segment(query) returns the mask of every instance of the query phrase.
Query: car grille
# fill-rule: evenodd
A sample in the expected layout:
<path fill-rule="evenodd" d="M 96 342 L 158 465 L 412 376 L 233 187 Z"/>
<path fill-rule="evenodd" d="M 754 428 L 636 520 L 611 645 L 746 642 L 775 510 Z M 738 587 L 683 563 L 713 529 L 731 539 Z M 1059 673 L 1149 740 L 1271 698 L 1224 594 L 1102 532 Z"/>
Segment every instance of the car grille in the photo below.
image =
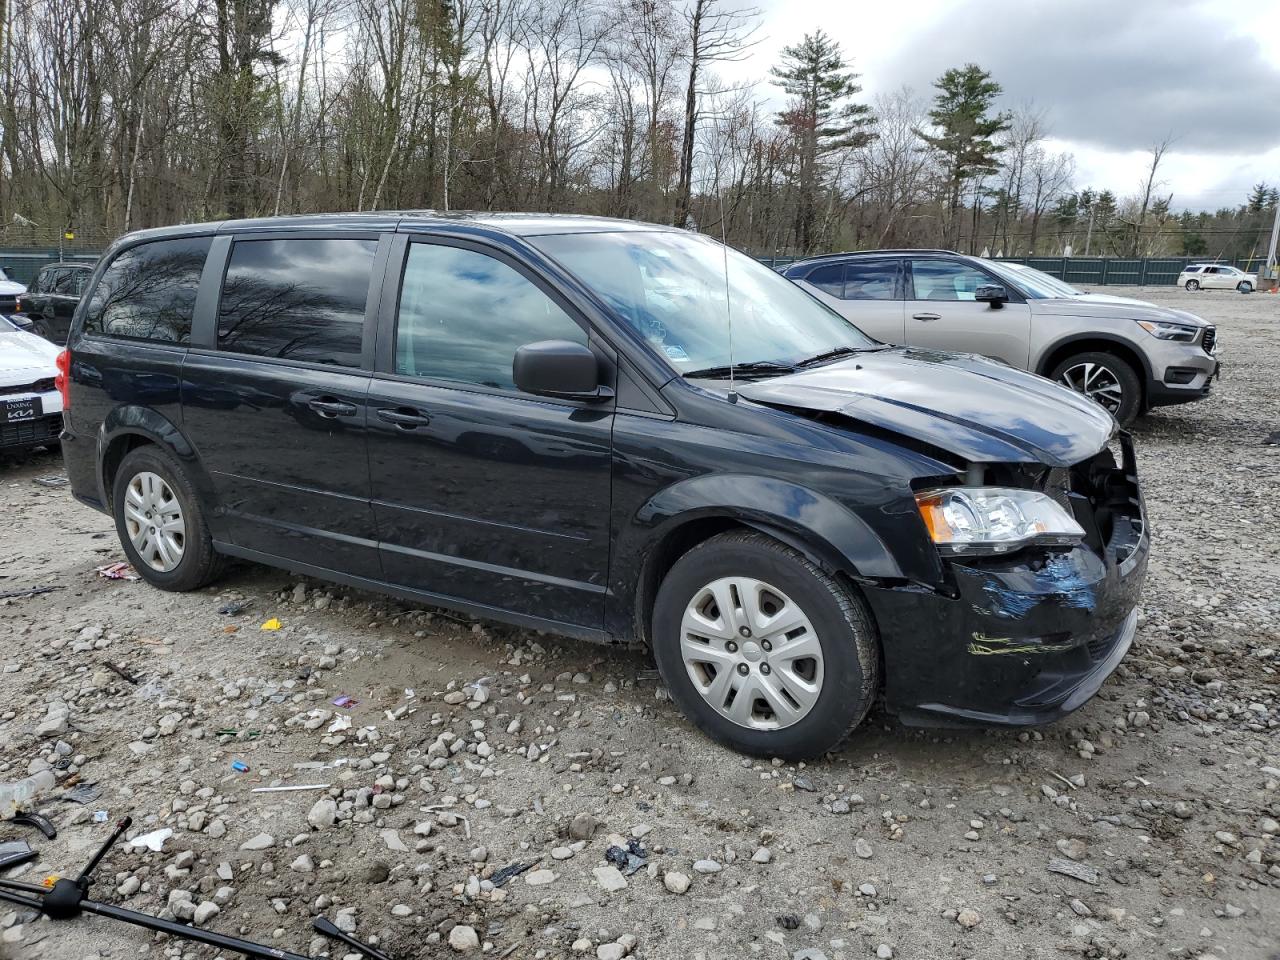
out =
<path fill-rule="evenodd" d="M 43 417 L 38 420 L 14 424 L 0 424 L 0 447 L 31 445 L 56 441 L 62 429 L 62 418 L 60 414 Z"/>
<path fill-rule="evenodd" d="M 44 393 L 53 391 L 55 387 L 54 378 L 45 378 L 31 383 L 6 386 L 0 386 L 0 396 L 34 393 Z"/>
<path fill-rule="evenodd" d="M 1110 651 L 1117 636 L 1113 635 L 1106 635 L 1092 639 L 1087 644 L 1087 650 L 1091 661 L 1097 662 L 1105 658 L 1106 654 Z"/>
<path fill-rule="evenodd" d="M 1204 330 L 1201 343 L 1203 350 L 1207 353 L 1212 353 L 1216 345 L 1216 328 L 1211 326 Z"/>
<path fill-rule="evenodd" d="M 17 311 L 17 298 L 12 296 L 0 296 L 0 314 L 9 314 Z"/>

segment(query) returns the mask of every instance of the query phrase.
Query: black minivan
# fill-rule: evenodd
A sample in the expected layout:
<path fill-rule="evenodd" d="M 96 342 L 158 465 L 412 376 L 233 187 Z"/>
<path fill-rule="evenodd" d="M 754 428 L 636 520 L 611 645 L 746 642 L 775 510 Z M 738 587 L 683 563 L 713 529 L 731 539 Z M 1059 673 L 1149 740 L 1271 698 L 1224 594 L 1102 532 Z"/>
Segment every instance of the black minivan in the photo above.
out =
<path fill-rule="evenodd" d="M 587 217 L 409 212 L 281 218 L 175 227 L 129 234 L 97 266 L 59 362 L 66 413 L 62 448 L 75 497 L 113 516 L 127 557 L 151 585 L 186 591 L 210 582 L 233 557 L 564 635 L 648 644 L 676 703 L 708 735 L 745 752 L 798 759 L 831 749 L 858 724 L 878 696 L 907 723 L 1033 724 L 1061 717 L 1091 698 L 1131 646 L 1149 542 L 1131 442 L 1101 407 L 1050 381 L 979 358 L 876 343 L 777 272 L 704 237 L 661 226 Z"/>

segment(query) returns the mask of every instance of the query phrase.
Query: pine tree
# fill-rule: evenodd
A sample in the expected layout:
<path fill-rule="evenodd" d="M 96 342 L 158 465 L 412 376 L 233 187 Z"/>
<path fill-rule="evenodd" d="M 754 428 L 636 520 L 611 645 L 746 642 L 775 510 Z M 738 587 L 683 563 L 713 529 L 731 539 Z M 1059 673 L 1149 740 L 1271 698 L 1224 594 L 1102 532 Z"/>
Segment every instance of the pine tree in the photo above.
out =
<path fill-rule="evenodd" d="M 1270 195 L 1273 191 L 1265 181 L 1255 184 L 1249 194 L 1247 202 L 1247 210 L 1251 213 L 1259 213 L 1267 208 Z"/>
<path fill-rule="evenodd" d="M 850 70 L 837 42 L 820 30 L 814 34 L 807 34 L 800 44 L 783 48 L 781 65 L 770 70 L 777 83 L 790 97 L 787 108 L 778 115 L 778 123 L 789 130 L 795 143 L 797 203 L 795 225 L 796 240 L 802 254 L 810 253 L 817 240 L 817 197 L 828 176 L 827 158 L 838 151 L 864 145 L 873 139 L 874 116 L 866 105 L 848 102 L 862 89 L 856 82 L 858 75 Z"/>
<path fill-rule="evenodd" d="M 945 235 L 948 246 L 956 246 L 958 241 L 962 193 L 966 182 L 995 173 L 998 168 L 998 156 L 1004 147 L 994 138 L 1010 127 L 1010 117 L 1007 113 L 988 114 L 1003 88 L 975 63 L 948 70 L 934 83 L 937 93 L 929 115 L 933 131 L 918 131 L 922 139 L 945 157 L 948 219 Z"/>

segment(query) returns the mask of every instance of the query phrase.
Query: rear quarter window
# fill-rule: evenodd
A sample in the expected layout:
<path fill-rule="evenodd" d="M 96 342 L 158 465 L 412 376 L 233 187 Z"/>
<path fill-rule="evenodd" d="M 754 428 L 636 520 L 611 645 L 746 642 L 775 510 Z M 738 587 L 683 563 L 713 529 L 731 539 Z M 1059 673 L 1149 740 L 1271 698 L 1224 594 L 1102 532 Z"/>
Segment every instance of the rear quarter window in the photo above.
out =
<path fill-rule="evenodd" d="M 210 236 L 151 241 L 128 248 L 116 256 L 99 280 L 85 313 L 84 333 L 120 339 L 179 344 L 186 344 L 190 340 L 192 316 L 201 275 L 211 242 Z"/>

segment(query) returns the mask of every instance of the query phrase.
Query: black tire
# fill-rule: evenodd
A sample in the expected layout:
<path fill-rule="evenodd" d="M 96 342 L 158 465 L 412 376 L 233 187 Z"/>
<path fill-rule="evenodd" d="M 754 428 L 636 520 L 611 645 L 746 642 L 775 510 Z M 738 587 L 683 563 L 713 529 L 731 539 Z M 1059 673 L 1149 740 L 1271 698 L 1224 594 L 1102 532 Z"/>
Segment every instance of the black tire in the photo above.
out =
<path fill-rule="evenodd" d="M 31 332 L 50 342 L 56 342 L 49 329 L 43 320 L 35 320 L 32 324 Z"/>
<path fill-rule="evenodd" d="M 1068 357 L 1051 370 L 1050 379 L 1076 389 L 1073 384 L 1064 379 L 1064 375 L 1074 367 L 1084 364 L 1093 364 L 1105 368 L 1120 386 L 1121 398 L 1118 408 L 1110 411 L 1121 426 L 1129 426 L 1143 411 L 1143 387 L 1137 373 L 1129 363 L 1114 354 L 1106 352 L 1085 352 Z"/>
<path fill-rule="evenodd" d="M 215 552 L 205 518 L 204 507 L 184 468 L 170 453 L 157 445 L 147 445 L 130 451 L 121 462 L 114 479 L 112 496 L 114 516 L 118 535 L 125 553 L 134 569 L 145 581 L 161 589 L 180 592 L 198 589 L 219 577 L 225 569 L 225 558 Z M 182 511 L 185 529 L 182 557 L 171 571 L 158 570 L 142 559 L 128 535 L 125 519 L 125 499 L 130 481 L 137 475 L 146 471 L 162 478 L 172 491 Z"/>
<path fill-rule="evenodd" d="M 1247 281 L 1242 281 L 1237 286 L 1237 291 L 1243 294 L 1248 294 L 1253 292 L 1253 285 Z"/>
<path fill-rule="evenodd" d="M 874 702 L 879 686 L 880 659 L 875 626 L 863 600 L 795 550 L 755 531 L 735 531 L 713 537 L 682 556 L 668 573 L 658 591 L 653 616 L 653 646 L 658 668 L 674 701 L 698 728 L 715 740 L 743 753 L 794 760 L 816 757 L 838 746 L 863 719 Z M 680 651 L 681 624 L 686 608 L 700 589 L 718 579 L 733 576 L 751 577 L 772 585 L 792 599 L 808 618 L 818 636 L 823 659 L 823 681 L 810 711 L 791 725 L 771 730 L 752 729 L 723 716 L 703 697 L 690 678 Z"/>
<path fill-rule="evenodd" d="M 1194 292 L 1200 289 L 1199 281 L 1192 279 L 1185 282 L 1185 289 L 1189 292 Z"/>

